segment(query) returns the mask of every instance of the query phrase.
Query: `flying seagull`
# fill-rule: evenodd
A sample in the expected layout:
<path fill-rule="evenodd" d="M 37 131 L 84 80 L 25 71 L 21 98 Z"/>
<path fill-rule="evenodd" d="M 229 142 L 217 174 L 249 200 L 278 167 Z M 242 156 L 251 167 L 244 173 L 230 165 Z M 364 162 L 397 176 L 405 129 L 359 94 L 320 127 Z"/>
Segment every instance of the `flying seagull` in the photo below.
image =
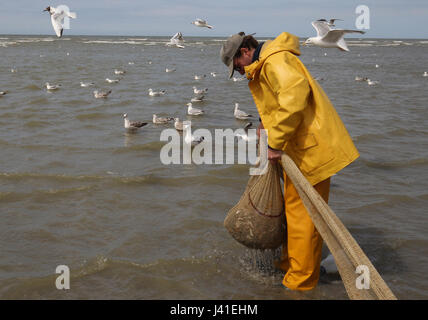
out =
<path fill-rule="evenodd" d="M 184 43 L 184 40 L 181 32 L 177 32 L 170 40 L 170 41 L 165 44 L 168 46 L 175 46 L 179 48 L 184 48 L 183 41 Z"/>
<path fill-rule="evenodd" d="M 69 17 L 75 19 L 76 19 L 76 14 L 74 13 L 62 10 L 59 10 L 59 8 L 48 6 L 47 8 L 42 11 L 47 11 L 50 13 L 51 19 L 51 23 L 58 38 L 62 37 L 63 33 L 63 27 L 64 19 L 65 17 Z"/>
<path fill-rule="evenodd" d="M 308 38 L 302 45 L 313 44 L 320 47 L 329 48 L 337 48 L 343 51 L 349 51 L 346 43 L 344 39 L 344 35 L 348 33 L 357 33 L 364 34 L 364 31 L 356 30 L 332 29 L 326 21 L 319 20 L 312 22 L 312 26 L 317 30 L 317 36 Z"/>
<path fill-rule="evenodd" d="M 202 27 L 206 27 L 210 29 L 214 28 L 213 27 L 213 26 L 207 24 L 206 20 L 205 20 L 198 18 L 194 21 L 190 23 L 196 25 L 194 26 Z"/>
<path fill-rule="evenodd" d="M 124 121 L 124 127 L 129 131 L 134 131 L 148 124 L 147 123 L 147 122 L 134 121 L 132 122 L 128 119 L 128 115 L 125 113 L 124 115 L 123 113 Z"/>

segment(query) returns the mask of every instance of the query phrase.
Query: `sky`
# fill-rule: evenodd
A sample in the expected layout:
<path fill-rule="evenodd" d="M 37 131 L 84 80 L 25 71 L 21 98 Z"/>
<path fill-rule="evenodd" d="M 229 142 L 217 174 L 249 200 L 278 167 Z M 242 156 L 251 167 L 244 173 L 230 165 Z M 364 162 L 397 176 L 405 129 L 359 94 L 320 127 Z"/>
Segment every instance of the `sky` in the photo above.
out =
<path fill-rule="evenodd" d="M 2 0 L 0 8 L 0 34 L 51 35 L 55 35 L 47 12 L 41 11 L 49 5 L 54 6 L 65 5 L 77 14 L 77 19 L 70 21 L 70 29 L 64 31 L 64 35 L 114 35 L 137 36 L 170 36 L 180 31 L 185 36 L 201 36 L 226 37 L 237 32 L 256 33 L 258 37 L 274 37 L 285 30 L 300 37 L 308 37 L 316 34 L 310 22 L 322 18 L 339 18 L 343 20 L 336 23 L 336 28 L 357 29 L 356 23 L 360 14 L 356 13 L 356 8 L 364 4 L 369 10 L 369 17 L 366 21 L 364 38 L 409 38 L 428 39 L 428 29 L 425 25 L 428 17 L 428 0 L 369 0 L 365 1 L 359 0 L 267 0 L 263 1 L 237 0 L 201 0 L 197 1 L 177 0 L 171 1 L 159 0 L 155 1 L 139 0 L 54 0 L 14 0 Z M 197 18 L 206 19 L 208 24 L 213 25 L 214 29 L 198 28 L 190 23 Z"/>

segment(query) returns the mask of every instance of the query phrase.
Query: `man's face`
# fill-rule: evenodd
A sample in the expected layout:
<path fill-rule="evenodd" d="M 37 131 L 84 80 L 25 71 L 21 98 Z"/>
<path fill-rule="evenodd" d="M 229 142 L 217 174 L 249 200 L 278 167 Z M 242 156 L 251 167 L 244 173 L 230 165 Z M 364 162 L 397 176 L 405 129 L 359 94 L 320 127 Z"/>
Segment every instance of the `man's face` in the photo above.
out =
<path fill-rule="evenodd" d="M 239 72 L 242 75 L 246 74 L 245 73 L 244 67 L 249 65 L 252 63 L 252 59 L 254 51 L 254 49 L 248 50 L 250 49 L 245 48 L 241 48 L 241 56 L 238 58 L 235 57 L 233 60 L 234 64 L 234 70 Z"/>

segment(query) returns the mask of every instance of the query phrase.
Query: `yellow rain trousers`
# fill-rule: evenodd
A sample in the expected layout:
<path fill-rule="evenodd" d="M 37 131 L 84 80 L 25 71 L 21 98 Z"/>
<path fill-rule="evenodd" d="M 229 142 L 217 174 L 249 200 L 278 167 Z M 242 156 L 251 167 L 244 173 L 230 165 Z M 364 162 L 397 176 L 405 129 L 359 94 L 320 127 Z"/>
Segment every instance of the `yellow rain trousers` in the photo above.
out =
<path fill-rule="evenodd" d="M 281 269 L 286 272 L 282 282 L 287 288 L 294 290 L 309 290 L 314 288 L 317 284 L 319 279 L 322 248 L 323 241 L 320 235 L 316 229 L 299 196 L 297 191 L 291 181 L 284 172 L 284 189 L 285 211 L 287 222 L 287 241 L 283 244 L 281 259 L 277 265 Z M 315 190 L 319 193 L 324 200 L 328 203 L 330 184 L 330 177 L 314 186 Z"/>

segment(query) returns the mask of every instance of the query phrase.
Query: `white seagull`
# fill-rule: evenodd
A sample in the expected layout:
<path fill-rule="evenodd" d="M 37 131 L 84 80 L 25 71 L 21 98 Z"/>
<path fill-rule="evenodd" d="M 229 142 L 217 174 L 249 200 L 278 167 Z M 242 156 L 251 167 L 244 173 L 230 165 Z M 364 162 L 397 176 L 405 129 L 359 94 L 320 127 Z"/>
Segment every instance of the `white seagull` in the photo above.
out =
<path fill-rule="evenodd" d="M 241 110 L 239 110 L 239 104 L 237 103 L 235 103 L 234 115 L 236 119 L 245 120 L 252 117 L 252 115 L 248 114 L 245 112 Z"/>
<path fill-rule="evenodd" d="M 152 96 L 160 96 L 165 94 L 166 92 L 166 90 L 157 91 L 153 91 L 153 90 L 154 89 L 150 88 L 147 90 L 149 91 L 149 95 Z"/>
<path fill-rule="evenodd" d="M 183 41 L 184 43 L 184 40 L 181 32 L 177 32 L 166 44 L 166 46 L 174 46 L 180 48 L 184 48 Z"/>
<path fill-rule="evenodd" d="M 45 85 L 48 91 L 49 90 L 55 90 L 59 89 L 60 86 L 61 88 L 61 84 L 57 84 L 57 85 L 52 84 L 52 85 L 47 82 L 46 81 Z"/>
<path fill-rule="evenodd" d="M 380 81 L 376 81 L 369 79 L 365 80 L 367 81 L 368 85 L 373 86 L 373 85 L 377 85 L 379 82 Z"/>
<path fill-rule="evenodd" d="M 0 91 L 0 96 L 6 95 L 8 92 L 9 91 Z"/>
<path fill-rule="evenodd" d="M 204 114 L 204 111 L 201 110 L 193 107 L 192 104 L 193 103 L 187 103 L 188 109 L 187 114 L 190 115 L 200 115 Z"/>
<path fill-rule="evenodd" d="M 123 113 L 124 121 L 124 127 L 129 131 L 135 131 L 140 128 L 148 124 L 146 123 L 148 122 L 144 122 L 136 121 L 132 122 L 128 119 L 128 115 L 125 113 L 124 115 Z"/>
<path fill-rule="evenodd" d="M 114 72 L 116 75 L 122 75 L 126 73 L 126 71 L 122 70 L 115 69 Z"/>
<path fill-rule="evenodd" d="M 428 77 L 428 73 L 426 70 L 422 76 L 424 77 Z"/>
<path fill-rule="evenodd" d="M 196 80 L 200 80 L 206 77 L 205 73 L 204 75 L 200 76 L 198 75 L 194 75 L 194 79 Z"/>
<path fill-rule="evenodd" d="M 204 137 L 197 137 L 192 135 L 190 128 L 190 124 L 183 124 L 184 143 L 189 144 L 192 146 L 194 146 L 200 143 L 204 140 Z"/>
<path fill-rule="evenodd" d="M 97 90 L 93 91 L 93 93 L 95 98 L 107 98 L 108 95 L 112 92 L 111 90 L 107 91 L 100 91 Z"/>
<path fill-rule="evenodd" d="M 176 68 L 170 68 L 172 69 L 166 68 L 165 71 L 166 72 L 168 73 L 176 71 Z"/>
<path fill-rule="evenodd" d="M 216 77 L 217 74 L 214 72 L 209 73 L 213 76 L 211 77 Z"/>
<path fill-rule="evenodd" d="M 117 79 L 112 79 L 106 78 L 106 82 L 111 83 L 117 83 L 123 78 Z"/>
<path fill-rule="evenodd" d="M 155 114 L 153 114 L 153 123 L 156 124 L 165 124 L 172 120 L 173 120 L 173 118 L 167 117 L 157 117 L 157 115 Z"/>
<path fill-rule="evenodd" d="M 183 131 L 183 122 L 178 119 L 180 118 L 174 118 L 174 126 L 177 131 Z"/>
<path fill-rule="evenodd" d="M 209 88 L 199 89 L 195 86 L 193 86 L 193 90 L 194 94 L 198 95 L 206 93 L 209 90 L 207 89 Z"/>
<path fill-rule="evenodd" d="M 59 10 L 59 8 L 48 6 L 47 8 L 42 11 L 47 11 L 50 13 L 51 19 L 51 23 L 58 38 L 62 37 L 63 33 L 63 28 L 64 18 L 67 17 L 71 18 L 76 19 L 76 14 L 74 13 L 62 10 Z"/>
<path fill-rule="evenodd" d="M 83 83 L 85 82 L 80 82 L 80 86 L 83 87 L 89 87 L 94 85 L 94 83 L 93 82 L 89 82 Z"/>
<path fill-rule="evenodd" d="M 320 47 L 327 48 L 337 48 L 343 51 L 349 51 L 346 43 L 344 39 L 344 35 L 348 33 L 357 33 L 364 34 L 364 31 L 356 30 L 332 29 L 326 21 L 318 20 L 312 22 L 312 26 L 317 30 L 317 36 L 308 38 L 302 45 L 313 44 Z"/>
<path fill-rule="evenodd" d="M 213 26 L 207 24 L 206 20 L 205 20 L 198 18 L 194 21 L 190 23 L 196 25 L 194 26 L 202 27 L 206 27 L 210 29 L 214 28 L 213 27 Z"/>

